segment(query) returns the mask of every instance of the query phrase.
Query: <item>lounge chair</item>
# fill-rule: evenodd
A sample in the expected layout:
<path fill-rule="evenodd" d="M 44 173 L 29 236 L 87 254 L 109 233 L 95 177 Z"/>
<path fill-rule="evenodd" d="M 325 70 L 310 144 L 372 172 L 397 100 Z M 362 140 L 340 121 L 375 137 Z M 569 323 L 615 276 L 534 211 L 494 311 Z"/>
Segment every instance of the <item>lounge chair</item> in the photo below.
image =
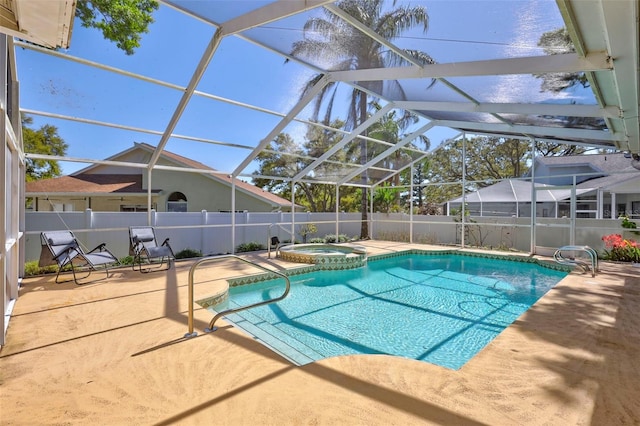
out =
<path fill-rule="evenodd" d="M 166 238 L 162 244 L 158 246 L 154 228 L 150 226 L 142 226 L 138 227 L 129 227 L 130 245 L 130 255 L 133 256 L 133 269 L 145 273 L 153 271 L 168 270 L 171 266 L 171 260 L 175 258 L 173 251 L 169 244 L 169 238 Z M 164 269 L 162 267 L 166 260 L 167 265 Z M 148 266 L 143 269 L 143 263 Z M 154 264 L 158 264 L 155 266 L 150 266 Z"/>
<path fill-rule="evenodd" d="M 60 283 L 59 278 L 60 272 L 69 266 L 73 275 L 73 280 L 77 285 L 86 284 L 89 282 L 80 282 L 88 277 L 92 271 L 102 268 L 106 271 L 106 275 L 105 279 L 109 277 L 108 267 L 119 265 L 119 261 L 113 253 L 107 249 L 105 242 L 99 245 L 89 252 L 85 252 L 80 245 L 72 231 L 50 231 L 41 233 L 41 253 L 39 263 L 41 267 L 53 265 L 57 265 L 58 269 L 55 282 Z M 77 271 L 88 272 L 85 276 L 79 278 L 76 274 Z M 93 279 L 91 282 L 98 281 Z M 66 282 L 71 280 L 61 281 Z"/>

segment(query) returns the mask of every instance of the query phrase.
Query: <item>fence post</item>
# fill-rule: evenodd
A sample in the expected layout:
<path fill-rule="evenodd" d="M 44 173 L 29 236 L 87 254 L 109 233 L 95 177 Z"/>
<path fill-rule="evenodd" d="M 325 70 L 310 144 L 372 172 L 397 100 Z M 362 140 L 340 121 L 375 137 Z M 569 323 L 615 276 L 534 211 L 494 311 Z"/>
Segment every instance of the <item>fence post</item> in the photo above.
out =
<path fill-rule="evenodd" d="M 209 231 L 207 227 L 206 229 L 207 221 L 207 216 L 208 218 L 207 210 L 202 209 L 204 210 L 201 210 L 201 224 L 202 226 L 200 234 L 200 251 L 204 256 L 205 254 L 205 246 L 204 248 L 206 238 L 205 237 L 205 232 Z"/>

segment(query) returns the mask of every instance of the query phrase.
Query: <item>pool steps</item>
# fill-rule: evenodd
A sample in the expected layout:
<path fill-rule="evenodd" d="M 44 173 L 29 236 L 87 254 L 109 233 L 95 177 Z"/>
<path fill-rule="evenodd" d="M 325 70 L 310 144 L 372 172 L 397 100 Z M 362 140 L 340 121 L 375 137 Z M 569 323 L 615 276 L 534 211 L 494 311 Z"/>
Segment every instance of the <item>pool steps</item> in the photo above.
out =
<path fill-rule="evenodd" d="M 223 256 L 207 257 L 203 258 L 195 262 L 191 267 L 189 272 L 188 295 L 188 332 L 183 337 L 188 338 L 194 337 L 198 334 L 194 330 L 194 274 L 196 269 L 201 265 L 207 263 L 211 263 L 226 259 L 233 259 L 253 266 L 279 276 L 285 280 L 286 285 L 283 294 L 272 299 L 262 301 L 245 306 L 227 309 L 223 311 L 218 312 L 209 323 L 209 327 L 204 330 L 206 332 L 216 331 L 215 323 L 220 317 L 244 310 L 277 302 L 283 299 L 288 295 L 290 288 L 290 279 L 285 275 L 277 271 L 272 271 L 265 267 L 253 262 L 235 255 L 221 255 Z"/>

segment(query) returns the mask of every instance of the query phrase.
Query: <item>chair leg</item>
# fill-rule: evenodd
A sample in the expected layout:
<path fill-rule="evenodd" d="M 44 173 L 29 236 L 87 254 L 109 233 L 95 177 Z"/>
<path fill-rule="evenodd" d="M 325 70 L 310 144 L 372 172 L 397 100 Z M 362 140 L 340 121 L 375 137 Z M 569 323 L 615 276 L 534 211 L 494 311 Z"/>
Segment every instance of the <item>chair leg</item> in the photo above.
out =
<path fill-rule="evenodd" d="M 87 278 L 91 275 L 92 269 L 90 268 L 85 276 L 78 278 L 76 272 L 74 265 L 70 263 L 73 279 L 66 280 L 62 281 L 59 281 L 59 276 L 62 269 L 65 265 L 61 267 L 59 267 L 56 276 L 55 282 L 59 284 L 68 282 L 72 281 L 77 285 L 87 284 L 86 283 L 82 283 L 79 281 Z"/>
<path fill-rule="evenodd" d="M 150 266 L 145 268 L 142 267 L 142 260 L 140 256 L 138 264 L 138 271 L 142 273 L 148 273 L 152 272 L 165 271 L 171 269 L 171 257 L 163 256 L 160 262 L 157 266 L 151 266 L 154 263 L 150 261 L 152 260 L 148 260 Z M 163 268 L 165 261 L 166 257 L 167 267 Z M 136 270 L 135 268 L 134 266 L 134 270 Z M 135 266 L 135 261 L 134 264 Z"/>

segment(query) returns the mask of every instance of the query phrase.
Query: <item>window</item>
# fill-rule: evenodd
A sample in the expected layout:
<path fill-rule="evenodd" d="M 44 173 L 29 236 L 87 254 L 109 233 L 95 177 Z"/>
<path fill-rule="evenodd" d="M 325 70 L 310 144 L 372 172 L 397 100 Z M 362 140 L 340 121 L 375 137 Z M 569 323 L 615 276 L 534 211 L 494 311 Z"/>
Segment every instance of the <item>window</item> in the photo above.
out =
<path fill-rule="evenodd" d="M 120 211 L 123 212 L 148 212 L 147 205 L 121 205 L 120 207 Z M 155 210 L 155 204 L 153 204 L 151 208 Z"/>
<path fill-rule="evenodd" d="M 167 212 L 187 212 L 187 198 L 183 193 L 179 192 L 174 192 L 169 195 L 167 203 Z"/>

